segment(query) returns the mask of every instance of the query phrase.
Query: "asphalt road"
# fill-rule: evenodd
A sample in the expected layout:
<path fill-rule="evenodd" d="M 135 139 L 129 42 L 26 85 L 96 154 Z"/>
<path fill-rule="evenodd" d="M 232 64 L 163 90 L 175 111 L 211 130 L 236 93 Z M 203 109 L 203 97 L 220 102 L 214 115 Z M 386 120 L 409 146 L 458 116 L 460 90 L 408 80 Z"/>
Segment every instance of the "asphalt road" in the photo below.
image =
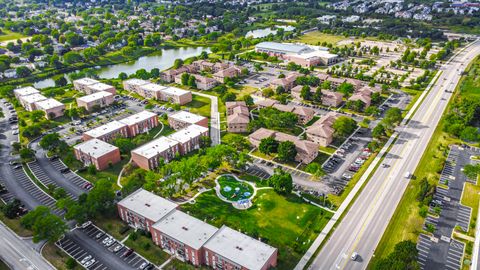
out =
<path fill-rule="evenodd" d="M 480 53 L 480 42 L 477 41 L 456 56 L 441 68 L 442 72 L 437 82 L 432 88 L 408 124 L 397 128 L 398 138 L 387 155 L 383 162 L 390 166 L 386 168 L 379 167 L 344 217 L 342 222 L 338 226 L 311 265 L 310 269 L 365 269 L 374 253 L 375 249 L 379 242 L 410 180 L 405 178 L 405 174 L 415 170 L 444 111 L 452 94 L 444 91 L 454 89 L 460 77 L 460 73 L 474 57 Z M 358 257 L 354 262 L 350 258 L 353 252 L 358 252 Z"/>
<path fill-rule="evenodd" d="M 32 243 L 31 240 L 23 240 L 17 237 L 14 233 L 9 230 L 0 222 L 0 234 L 1 238 L 0 245 L 0 258 L 6 262 L 12 269 L 19 270 L 26 270 L 39 269 L 46 270 L 55 269 L 44 259 L 39 254 L 35 249 L 35 244 Z"/>

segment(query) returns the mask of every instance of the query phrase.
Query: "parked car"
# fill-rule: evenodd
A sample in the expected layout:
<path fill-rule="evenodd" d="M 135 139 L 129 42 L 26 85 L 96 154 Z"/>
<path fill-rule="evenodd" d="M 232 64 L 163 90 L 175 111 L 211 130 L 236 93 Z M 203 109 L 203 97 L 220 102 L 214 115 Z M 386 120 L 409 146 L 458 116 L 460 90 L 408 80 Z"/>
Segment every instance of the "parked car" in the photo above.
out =
<path fill-rule="evenodd" d="M 91 259 L 91 260 L 87 262 L 84 264 L 82 265 L 87 268 L 88 267 L 89 267 L 95 263 L 97 261 L 95 259 Z"/>
<path fill-rule="evenodd" d="M 123 257 L 127 257 L 131 255 L 132 254 L 134 250 L 130 248 L 123 253 Z"/>

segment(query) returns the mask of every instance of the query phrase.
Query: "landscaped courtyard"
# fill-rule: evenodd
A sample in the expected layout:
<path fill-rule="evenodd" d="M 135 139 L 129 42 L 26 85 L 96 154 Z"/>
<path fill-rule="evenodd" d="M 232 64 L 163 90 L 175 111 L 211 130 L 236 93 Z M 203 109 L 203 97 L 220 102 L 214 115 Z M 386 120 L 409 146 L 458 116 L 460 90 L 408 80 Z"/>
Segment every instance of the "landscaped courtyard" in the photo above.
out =
<path fill-rule="evenodd" d="M 262 189 L 257 191 L 256 197 L 252 198 L 254 204 L 249 209 L 243 210 L 236 209 L 232 204 L 228 204 L 219 199 L 214 190 L 203 193 L 195 199 L 195 203 L 181 205 L 182 210 L 217 227 L 225 225 L 238 230 L 248 235 L 261 240 L 279 249 L 279 254 L 278 269 L 293 269 L 301 257 L 321 231 L 333 214 L 310 204 L 306 203 L 300 198 L 294 195 L 281 196 L 271 189 Z"/>
<path fill-rule="evenodd" d="M 224 175 L 218 178 L 218 182 L 220 186 L 220 194 L 228 200 L 233 202 L 250 198 L 254 192 L 253 186 L 247 183 L 239 181 L 231 175 Z"/>

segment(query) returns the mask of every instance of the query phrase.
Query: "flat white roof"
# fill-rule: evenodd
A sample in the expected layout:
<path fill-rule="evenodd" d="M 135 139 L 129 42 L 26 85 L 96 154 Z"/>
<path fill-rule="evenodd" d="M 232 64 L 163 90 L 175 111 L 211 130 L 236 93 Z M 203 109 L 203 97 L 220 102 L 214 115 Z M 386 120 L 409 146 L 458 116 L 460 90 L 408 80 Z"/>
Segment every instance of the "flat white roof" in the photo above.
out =
<path fill-rule="evenodd" d="M 79 100 L 87 103 L 101 99 L 109 96 L 113 96 L 113 94 L 109 92 L 104 91 L 100 91 L 92 94 L 77 98 L 77 102 Z"/>
<path fill-rule="evenodd" d="M 302 45 L 290 43 L 267 42 L 266 42 L 261 42 L 254 46 L 258 49 L 271 50 L 281 51 L 287 53 L 294 53 L 298 54 L 306 50 L 309 50 L 309 47 L 305 45 Z"/>
<path fill-rule="evenodd" d="M 140 215 L 146 218 L 155 222 L 161 219 L 176 208 L 178 205 L 159 196 L 140 188 L 119 202 L 118 204 L 126 208 L 131 210 Z"/>
<path fill-rule="evenodd" d="M 116 150 L 119 148 L 115 146 L 98 139 L 94 138 L 95 139 L 92 139 L 74 146 L 74 149 L 76 149 L 81 152 L 85 153 L 94 158 L 98 158 L 106 154 Z"/>
<path fill-rule="evenodd" d="M 74 81 L 75 84 L 90 85 L 95 84 L 100 82 L 98 81 L 97 80 L 85 77 L 86 78 L 83 78 L 75 80 Z"/>
<path fill-rule="evenodd" d="M 232 229 L 226 226 L 222 226 L 214 236 L 208 240 L 204 247 L 237 264 L 251 270 L 258 270 L 262 269 L 272 255 L 276 250 L 275 248 L 251 237 Z"/>
<path fill-rule="evenodd" d="M 125 124 L 114 120 L 115 121 L 108 122 L 108 123 L 90 130 L 84 133 L 94 138 L 97 138 L 115 131 L 126 126 Z"/>
<path fill-rule="evenodd" d="M 133 150 L 132 149 L 132 153 L 135 153 L 146 158 L 151 158 L 155 156 L 159 153 L 161 153 L 170 148 L 173 147 L 178 144 L 178 142 L 174 140 L 162 136 Z"/>
<path fill-rule="evenodd" d="M 17 96 L 24 96 L 33 94 L 38 93 L 40 93 L 40 91 L 31 86 L 26 86 L 28 87 L 19 88 L 14 90 L 14 94 Z"/>
<path fill-rule="evenodd" d="M 163 90 L 162 91 L 162 92 L 168 95 L 181 96 L 190 93 L 190 91 L 185 90 L 175 87 L 169 87 Z"/>
<path fill-rule="evenodd" d="M 99 82 L 100 83 L 94 83 L 96 84 L 89 85 L 89 88 L 96 91 L 104 91 L 112 88 L 113 86 L 103 83 Z"/>
<path fill-rule="evenodd" d="M 123 119 L 119 120 L 120 122 L 130 126 L 135 124 L 146 120 L 152 117 L 156 117 L 157 116 L 155 113 L 148 111 L 142 111 L 140 112 L 135 114 L 127 117 Z"/>
<path fill-rule="evenodd" d="M 176 120 L 188 123 L 196 123 L 206 118 L 202 116 L 188 112 L 184 111 L 180 111 L 176 113 L 168 116 L 168 117 Z"/>
<path fill-rule="evenodd" d="M 47 99 L 46 97 L 38 93 L 29 95 L 23 96 L 22 96 L 19 98 L 25 102 L 30 103 L 34 103 L 43 100 Z"/>
<path fill-rule="evenodd" d="M 204 133 L 208 131 L 208 128 L 201 126 L 193 124 L 194 125 L 190 125 L 185 128 L 178 131 L 168 136 L 167 137 L 181 143 L 185 143 L 189 141 L 190 141 L 191 138 L 197 137 Z"/>
<path fill-rule="evenodd" d="M 139 86 L 151 83 L 149 81 L 135 78 L 133 78 L 131 79 L 126 80 L 122 83 L 126 84 L 135 85 L 135 86 Z"/>
<path fill-rule="evenodd" d="M 163 90 L 167 87 L 152 83 L 147 83 L 149 84 L 142 85 L 141 88 L 142 89 L 145 91 L 158 92 Z"/>
<path fill-rule="evenodd" d="M 299 54 L 293 54 L 294 58 L 295 57 L 306 59 L 316 57 L 329 59 L 338 57 L 338 55 L 327 52 L 329 51 L 319 50 L 315 50 L 310 52 Z"/>
<path fill-rule="evenodd" d="M 201 248 L 218 230 L 218 228 L 182 212 L 183 211 L 175 210 L 153 225 L 152 227 L 186 245 L 197 250 Z"/>
<path fill-rule="evenodd" d="M 60 102 L 55 99 L 51 98 L 44 100 L 35 103 L 38 109 L 46 110 L 59 107 L 61 106 L 65 106 L 64 104 Z"/>

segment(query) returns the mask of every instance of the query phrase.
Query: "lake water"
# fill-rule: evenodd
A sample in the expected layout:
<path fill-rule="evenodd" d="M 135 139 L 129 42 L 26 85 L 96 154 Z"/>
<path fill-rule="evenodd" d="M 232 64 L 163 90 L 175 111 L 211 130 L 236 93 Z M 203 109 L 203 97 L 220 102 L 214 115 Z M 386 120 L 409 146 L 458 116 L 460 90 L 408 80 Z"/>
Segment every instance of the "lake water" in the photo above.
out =
<path fill-rule="evenodd" d="M 135 73 L 138 70 L 143 68 L 148 71 L 154 68 L 157 68 L 163 70 L 170 68 L 176 59 L 184 59 L 200 55 L 202 51 L 210 52 L 209 48 L 199 47 L 181 47 L 183 48 L 164 49 L 159 52 L 146 56 L 140 57 L 139 59 L 132 61 L 99 68 L 97 71 L 98 77 L 108 79 L 113 78 L 117 78 L 122 71 L 128 75 Z M 34 87 L 40 89 L 48 87 L 55 86 L 52 78 L 48 78 L 34 83 Z M 68 74 L 66 74 L 66 78 L 68 79 Z"/>
<path fill-rule="evenodd" d="M 266 37 L 271 34 L 275 35 L 277 32 L 276 28 L 283 28 L 286 32 L 295 30 L 295 27 L 291 26 L 277 25 L 273 30 L 272 28 L 258 29 L 250 31 L 246 33 L 245 37 L 260 38 Z"/>

